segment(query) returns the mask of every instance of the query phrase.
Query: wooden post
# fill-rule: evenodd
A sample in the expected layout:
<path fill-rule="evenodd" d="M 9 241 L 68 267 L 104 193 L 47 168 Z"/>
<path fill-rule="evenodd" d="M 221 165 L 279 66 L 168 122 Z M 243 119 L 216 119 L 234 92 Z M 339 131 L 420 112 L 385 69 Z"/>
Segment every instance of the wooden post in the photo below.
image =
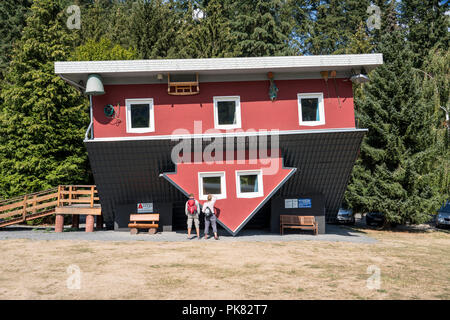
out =
<path fill-rule="evenodd" d="M 35 214 L 36 214 L 37 210 L 36 208 L 37 204 L 37 196 L 36 194 L 33 198 L 32 213 Z"/>
<path fill-rule="evenodd" d="M 69 205 L 73 204 L 71 203 L 72 197 L 72 186 L 69 186 L 69 203 L 68 201 Z"/>
<path fill-rule="evenodd" d="M 61 195 L 61 187 L 62 186 L 58 185 L 58 189 L 57 200 L 57 207 L 61 206 L 60 205 Z"/>
<path fill-rule="evenodd" d="M 94 216 L 92 215 L 87 215 L 86 218 L 86 224 L 85 231 L 88 232 L 93 232 L 94 230 Z"/>
<path fill-rule="evenodd" d="M 98 230 L 102 230 L 103 228 L 103 216 L 101 215 L 97 215 L 96 220 L 96 229 Z"/>
<path fill-rule="evenodd" d="M 27 202 L 28 196 L 29 195 L 25 195 L 24 198 L 23 205 L 22 220 L 23 221 L 25 221 L 26 217 Z"/>
<path fill-rule="evenodd" d="M 55 218 L 55 232 L 63 232 L 64 226 L 64 215 L 57 214 Z"/>
<path fill-rule="evenodd" d="M 91 186 L 91 196 L 90 203 L 90 207 L 93 208 L 94 204 L 94 186 Z"/>
<path fill-rule="evenodd" d="M 72 228 L 77 229 L 79 228 L 79 215 L 77 214 L 73 214 L 72 217 Z"/>

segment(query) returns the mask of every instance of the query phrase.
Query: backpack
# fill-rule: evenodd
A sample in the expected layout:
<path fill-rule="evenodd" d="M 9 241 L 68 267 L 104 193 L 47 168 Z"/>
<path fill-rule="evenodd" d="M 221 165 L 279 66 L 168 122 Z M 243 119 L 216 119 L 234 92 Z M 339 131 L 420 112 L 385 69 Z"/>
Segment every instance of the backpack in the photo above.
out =
<path fill-rule="evenodd" d="M 189 199 L 187 203 L 188 204 L 187 209 L 189 213 L 193 215 L 197 213 L 197 208 L 195 199 Z"/>
<path fill-rule="evenodd" d="M 213 214 L 212 213 L 209 207 L 206 207 L 204 212 L 205 216 L 205 217 L 209 217 Z"/>

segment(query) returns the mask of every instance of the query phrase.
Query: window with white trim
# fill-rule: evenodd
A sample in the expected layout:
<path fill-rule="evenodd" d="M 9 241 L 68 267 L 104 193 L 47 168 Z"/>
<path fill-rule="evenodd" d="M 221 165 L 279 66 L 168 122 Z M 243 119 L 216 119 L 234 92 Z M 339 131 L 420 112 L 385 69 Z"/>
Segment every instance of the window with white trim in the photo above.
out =
<path fill-rule="evenodd" d="M 214 118 L 215 128 L 220 129 L 230 129 L 241 128 L 241 120 L 240 97 L 238 96 L 230 96 L 226 97 L 214 97 Z"/>
<path fill-rule="evenodd" d="M 236 189 L 238 198 L 252 198 L 261 197 L 264 195 L 263 188 L 263 179 L 262 170 L 244 170 L 240 171 L 236 171 Z"/>
<path fill-rule="evenodd" d="M 324 102 L 323 97 L 323 93 L 302 93 L 298 95 L 298 102 L 299 118 L 299 122 L 300 126 L 314 126 L 326 124 L 325 123 Z"/>
<path fill-rule="evenodd" d="M 215 196 L 218 199 L 226 199 L 226 191 L 225 172 L 199 172 L 199 196 L 200 200 L 207 200 L 207 196 L 210 194 Z"/>
<path fill-rule="evenodd" d="M 155 125 L 153 99 L 151 98 L 147 98 L 143 99 L 125 99 L 126 107 L 126 131 L 129 133 L 138 133 L 155 132 Z"/>

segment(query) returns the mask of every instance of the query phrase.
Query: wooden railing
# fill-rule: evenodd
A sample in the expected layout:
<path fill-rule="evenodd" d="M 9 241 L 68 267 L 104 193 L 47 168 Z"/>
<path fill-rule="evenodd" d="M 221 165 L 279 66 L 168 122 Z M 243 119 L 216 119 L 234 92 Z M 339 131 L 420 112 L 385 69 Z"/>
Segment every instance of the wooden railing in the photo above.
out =
<path fill-rule="evenodd" d="M 92 208 L 100 203 L 99 202 L 98 192 L 95 185 L 60 185 L 58 188 L 58 196 L 57 205 L 58 207 L 70 205 L 82 204 L 87 205 Z"/>
<path fill-rule="evenodd" d="M 76 185 L 70 186 L 62 185 L 54 188 L 43 191 L 24 195 L 5 200 L 0 201 L 0 227 L 38 218 L 53 214 L 56 207 L 68 206 L 70 205 L 81 204 L 91 208 L 98 205 L 99 199 L 97 193 L 96 186 L 92 185 Z"/>
<path fill-rule="evenodd" d="M 53 211 L 57 204 L 58 193 L 57 192 L 57 188 L 53 188 L 44 191 L 30 194 L 5 200 L 0 203 L 0 226 L 17 223 L 48 215 Z"/>

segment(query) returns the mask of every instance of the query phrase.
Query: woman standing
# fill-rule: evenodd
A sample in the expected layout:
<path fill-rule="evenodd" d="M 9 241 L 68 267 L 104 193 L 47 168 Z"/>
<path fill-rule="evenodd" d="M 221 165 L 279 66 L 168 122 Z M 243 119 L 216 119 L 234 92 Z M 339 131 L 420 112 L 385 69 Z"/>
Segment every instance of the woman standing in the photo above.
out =
<path fill-rule="evenodd" d="M 216 197 L 212 196 L 213 195 L 208 195 L 207 197 L 207 201 L 203 204 L 202 211 L 204 213 L 205 217 L 205 239 L 208 239 L 209 228 L 210 224 L 211 224 L 213 231 L 215 240 L 218 240 L 217 230 L 217 226 L 216 223 L 217 219 L 215 214 L 214 205 L 216 201 Z"/>

